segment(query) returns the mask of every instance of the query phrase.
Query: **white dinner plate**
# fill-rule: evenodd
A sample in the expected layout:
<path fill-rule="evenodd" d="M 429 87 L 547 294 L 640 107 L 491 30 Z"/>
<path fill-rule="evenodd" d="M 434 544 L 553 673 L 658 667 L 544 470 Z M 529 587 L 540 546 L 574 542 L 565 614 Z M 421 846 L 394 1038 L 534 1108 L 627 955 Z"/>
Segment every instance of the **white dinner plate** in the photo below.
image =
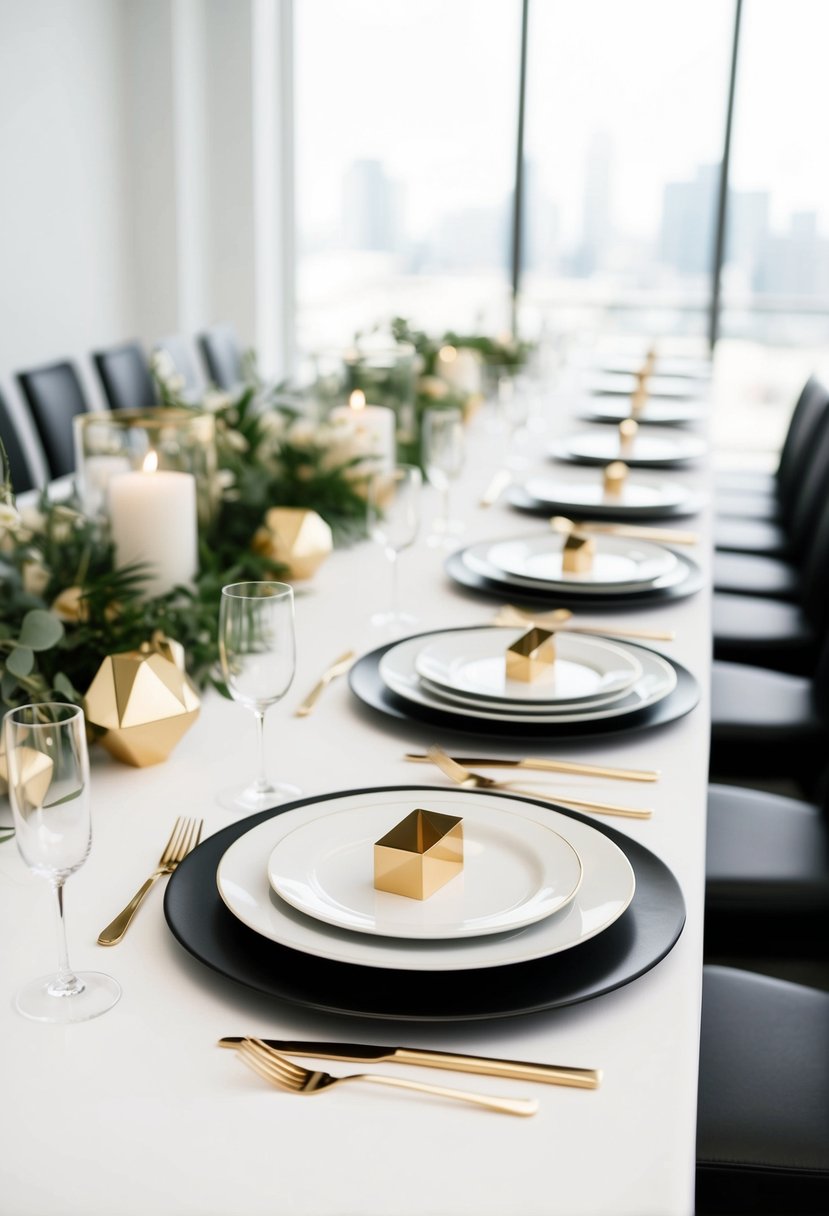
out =
<path fill-rule="evenodd" d="M 456 705 L 470 707 L 476 709 L 491 709 L 501 713 L 506 707 L 504 700 L 492 700 L 453 691 L 432 683 L 421 676 L 421 684 L 425 691 L 441 701 L 448 700 Z M 562 710 L 568 713 L 596 708 L 616 701 L 627 694 L 628 690 L 623 690 L 619 693 L 614 693 L 584 701 L 568 702 L 562 703 Z M 532 717 L 538 713 L 539 706 L 530 703 L 508 702 L 510 713 L 519 719 L 526 715 Z"/>
<path fill-rule="evenodd" d="M 677 512 L 693 501 L 695 496 L 681 486 L 667 483 L 649 484 L 637 482 L 627 478 L 620 493 L 609 495 L 604 491 L 602 473 L 597 473 L 595 481 L 566 482 L 543 477 L 529 479 L 522 488 L 525 494 L 540 504 L 549 506 L 550 510 L 572 509 L 579 512 L 602 506 L 612 506 L 635 510 Z"/>
<path fill-rule="evenodd" d="M 673 425 L 699 421 L 703 416 L 702 408 L 698 403 L 690 401 L 658 399 L 649 398 L 635 418 L 639 423 L 654 425 Z M 580 416 L 587 421 L 617 423 L 631 416 L 631 406 L 628 400 L 599 396 L 591 399 L 580 412 Z"/>
<path fill-rule="evenodd" d="M 699 390 L 699 385 L 689 378 L 676 376 L 665 377 L 657 374 L 648 377 L 647 382 L 648 399 L 657 398 L 672 400 L 683 400 L 695 396 Z M 623 373 L 594 373 L 589 377 L 587 385 L 588 391 L 597 395 L 618 396 L 630 398 L 638 386 L 638 379 L 636 375 Z"/>
<path fill-rule="evenodd" d="M 483 627 L 476 630 L 445 634 L 425 643 L 415 656 L 415 669 L 419 676 L 448 691 L 505 703 L 551 707 L 572 702 L 582 703 L 627 691 L 642 676 L 642 666 L 635 654 L 623 646 L 598 637 L 560 632 L 555 636 L 556 660 L 542 676 L 531 682 L 508 679 L 506 672 L 506 650 L 528 631 L 495 627 Z"/>
<path fill-rule="evenodd" d="M 644 673 L 630 690 L 608 705 L 569 711 L 567 704 L 555 711 L 540 707 L 537 713 L 520 713 L 521 721 L 548 724 L 597 721 L 634 713 L 658 702 L 671 693 L 677 684 L 676 672 L 672 665 L 653 651 L 643 649 L 638 652 Z M 405 700 L 464 719 L 478 718 L 493 721 L 515 722 L 516 716 L 507 705 L 502 711 L 456 705 L 437 696 L 424 686 L 415 668 L 416 657 L 423 645 L 423 638 L 415 637 L 394 645 L 381 656 L 378 667 L 381 679 L 388 689 Z"/>
<path fill-rule="evenodd" d="M 601 534 L 594 535 L 595 555 L 590 570 L 570 573 L 563 569 L 563 553 L 566 536 L 551 532 L 491 543 L 483 554 L 484 560 L 504 574 L 516 575 L 521 578 L 564 586 L 592 586 L 606 588 L 644 589 L 672 572 L 679 565 L 676 554 L 663 546 L 641 540 Z"/>
<path fill-rule="evenodd" d="M 533 578 L 505 572 L 488 560 L 487 555 L 493 542 L 481 542 L 462 550 L 461 560 L 471 571 L 491 580 L 516 587 L 526 587 L 552 594 L 577 591 L 578 595 L 586 600 L 591 596 L 606 598 L 611 595 L 620 599 L 627 595 L 666 589 L 684 581 L 688 574 L 688 567 L 679 554 L 673 554 L 676 564 L 668 573 L 644 585 L 636 584 L 594 585 L 587 583 L 566 583 L 554 584 L 545 579 Z"/>
<path fill-rule="evenodd" d="M 564 907 L 575 895 L 582 880 L 582 863 L 572 845 L 555 831 L 513 811 L 496 810 L 472 804 L 462 815 L 463 871 L 424 901 L 374 889 L 374 844 L 397 824 L 399 817 L 384 807 L 326 813 L 294 829 L 275 846 L 268 860 L 268 881 L 280 897 L 306 915 L 350 931 L 387 937 L 432 940 L 456 939 L 509 931 L 538 921 Z M 424 792 L 422 805 L 431 809 L 431 798 Z"/>
<path fill-rule="evenodd" d="M 679 464 L 699 458 L 707 451 L 707 444 L 698 436 L 681 434 L 651 435 L 643 432 L 641 427 L 625 452 L 621 452 L 619 436 L 615 431 L 607 429 L 581 432 L 564 438 L 553 446 L 551 454 L 566 459 L 602 463 L 623 459 L 628 465 L 668 465 Z"/>
<path fill-rule="evenodd" d="M 371 791 L 357 795 L 349 793 L 316 806 L 310 805 L 283 812 L 245 833 L 224 853 L 217 870 L 218 892 L 232 914 L 245 925 L 267 939 L 311 955 L 363 966 L 420 971 L 457 971 L 520 963 L 569 949 L 605 930 L 622 915 L 633 897 L 636 879 L 625 855 L 610 839 L 587 823 L 517 797 L 507 798 L 461 790 L 427 792 L 431 808 L 440 813 L 461 816 L 478 808 L 514 811 L 564 836 L 582 858 L 583 880 L 573 900 L 557 914 L 511 932 L 461 940 L 429 941 L 392 939 L 350 932 L 306 916 L 281 899 L 269 885 L 266 860 L 280 841 L 302 823 L 318 816 L 323 805 L 335 816 L 338 812 L 383 807 L 395 823 L 423 803 L 425 790 L 408 791 Z"/>

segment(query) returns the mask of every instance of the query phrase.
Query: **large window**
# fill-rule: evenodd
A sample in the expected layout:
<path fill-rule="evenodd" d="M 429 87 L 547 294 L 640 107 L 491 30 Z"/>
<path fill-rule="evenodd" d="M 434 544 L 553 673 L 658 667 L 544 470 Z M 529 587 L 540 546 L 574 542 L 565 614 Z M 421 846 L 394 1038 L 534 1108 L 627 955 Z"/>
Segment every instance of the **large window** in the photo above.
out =
<path fill-rule="evenodd" d="M 358 330 L 398 313 L 433 328 L 482 324 L 500 331 L 509 321 L 508 254 L 515 153 L 521 0 L 296 0 L 297 309 L 298 343 L 303 349 L 348 342 Z"/>
<path fill-rule="evenodd" d="M 715 221 L 733 21 L 733 6 L 720 0 L 624 0 L 583 0 L 578 5 L 559 0 L 530 0 L 525 152 L 526 174 L 524 312 L 528 324 L 540 313 L 554 326 L 577 322 L 602 328 L 702 335 L 707 331 Z"/>

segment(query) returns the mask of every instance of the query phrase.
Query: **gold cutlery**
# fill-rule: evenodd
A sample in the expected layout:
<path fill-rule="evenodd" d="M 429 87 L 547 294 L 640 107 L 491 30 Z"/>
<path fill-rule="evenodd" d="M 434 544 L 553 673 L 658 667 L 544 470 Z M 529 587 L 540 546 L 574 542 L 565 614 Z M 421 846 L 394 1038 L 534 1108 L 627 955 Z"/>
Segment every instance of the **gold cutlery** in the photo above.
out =
<path fill-rule="evenodd" d="M 433 746 L 427 750 L 427 754 L 432 762 L 457 784 L 464 788 L 476 788 L 494 790 L 502 789 L 545 800 L 593 811 L 602 814 L 641 819 L 649 819 L 653 812 L 649 809 L 636 809 L 608 803 L 591 801 L 545 792 L 540 792 L 536 789 L 515 784 L 511 781 L 499 781 L 472 772 L 456 762 L 438 747 Z"/>
<path fill-rule="evenodd" d="M 346 674 L 352 665 L 356 656 L 354 651 L 349 650 L 342 655 L 324 671 L 320 679 L 303 701 L 299 704 L 295 711 L 295 716 L 306 716 L 311 713 L 320 696 L 329 683 L 336 677 Z"/>
<path fill-rule="evenodd" d="M 473 1056 L 450 1052 L 411 1048 L 265 1039 L 261 1041 L 274 1050 L 286 1054 L 355 1063 L 380 1063 L 391 1062 L 506 1078 L 592 1089 L 599 1088 L 602 1076 L 601 1069 L 567 1068 L 560 1066 Z M 237 1047 L 243 1040 L 243 1036 L 224 1036 L 217 1044 L 222 1047 Z"/>
<path fill-rule="evenodd" d="M 464 766 L 500 767 L 591 776 L 641 782 L 656 782 L 659 778 L 659 772 L 654 770 L 638 770 L 595 765 L 564 761 L 556 761 L 543 758 L 514 760 L 489 757 L 485 758 L 457 757 L 454 762 Z M 430 757 L 424 754 L 406 753 L 405 759 L 412 762 L 423 763 L 431 763 Z"/>
<path fill-rule="evenodd" d="M 463 1101 L 502 1113 L 523 1116 L 534 1115 L 538 1109 L 538 1102 L 533 1099 L 509 1099 L 427 1084 L 402 1078 L 369 1074 L 353 1074 L 337 1077 L 322 1071 L 310 1071 L 285 1058 L 261 1040 L 254 1038 L 244 1038 L 238 1045 L 239 1054 L 250 1067 L 273 1085 L 289 1092 L 310 1095 L 323 1092 L 345 1082 L 360 1081 L 410 1090 Z"/>
<path fill-rule="evenodd" d="M 479 502 L 479 506 L 484 507 L 488 507 L 494 504 L 507 487 L 512 483 L 513 476 L 509 469 L 499 469 L 494 475 L 481 498 Z"/>
<path fill-rule="evenodd" d="M 585 520 L 575 520 L 562 516 L 553 516 L 550 520 L 550 525 L 554 532 L 565 534 L 575 531 L 614 535 L 634 539 L 649 540 L 666 544 L 695 545 L 699 543 L 699 535 L 688 531 L 632 525 L 608 523 Z"/>
<path fill-rule="evenodd" d="M 183 817 L 178 817 L 156 868 L 128 904 L 98 936 L 98 945 L 111 946 L 121 941 L 139 906 L 151 888 L 160 877 L 171 874 L 179 864 L 199 843 L 203 827 L 203 820 Z"/>
<path fill-rule="evenodd" d="M 570 624 L 575 614 L 566 609 L 557 609 L 549 612 L 533 613 L 522 610 L 512 605 L 506 605 L 498 611 L 493 623 L 498 626 L 526 626 L 538 625 L 556 630 L 563 628 L 572 633 L 657 641 L 674 641 L 676 636 L 674 632 L 633 628 L 617 629 L 600 626 L 582 626 Z"/>

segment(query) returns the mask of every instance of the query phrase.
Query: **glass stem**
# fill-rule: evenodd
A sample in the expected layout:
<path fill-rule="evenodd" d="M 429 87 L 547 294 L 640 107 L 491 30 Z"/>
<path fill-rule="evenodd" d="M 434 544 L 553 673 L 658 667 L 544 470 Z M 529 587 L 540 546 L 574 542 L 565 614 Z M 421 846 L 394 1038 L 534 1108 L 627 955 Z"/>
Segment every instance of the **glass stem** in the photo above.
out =
<path fill-rule="evenodd" d="M 63 889 L 65 880 L 61 878 L 53 880 L 51 884 L 56 897 L 58 964 L 58 971 L 48 989 L 51 996 L 69 996 L 78 994 L 84 990 L 85 985 L 72 971 L 69 960 L 65 925 Z"/>
<path fill-rule="evenodd" d="M 256 710 L 255 715 L 257 723 L 258 750 L 259 762 L 259 775 L 253 786 L 257 793 L 266 793 L 271 789 L 266 770 L 264 724 L 266 711 Z"/>
<path fill-rule="evenodd" d="M 444 530 L 448 531 L 451 517 L 450 513 L 451 501 L 450 503 L 451 493 L 451 482 L 447 481 L 446 488 L 443 497 L 443 516 Z"/>
<path fill-rule="evenodd" d="M 398 564 L 398 555 L 397 551 L 393 549 L 388 549 L 391 566 L 390 595 L 390 616 L 393 621 L 397 619 L 398 615 L 399 593 Z"/>

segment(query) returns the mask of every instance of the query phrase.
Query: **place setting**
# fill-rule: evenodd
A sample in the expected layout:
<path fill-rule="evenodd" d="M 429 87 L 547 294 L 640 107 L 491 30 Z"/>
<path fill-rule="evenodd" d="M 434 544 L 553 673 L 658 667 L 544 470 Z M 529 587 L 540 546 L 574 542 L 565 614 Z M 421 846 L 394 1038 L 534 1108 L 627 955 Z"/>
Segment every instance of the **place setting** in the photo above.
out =
<path fill-rule="evenodd" d="M 186 856 L 168 881 L 164 906 L 168 926 L 183 947 L 213 970 L 258 991 L 292 1003 L 348 1015 L 431 1021 L 498 1017 L 584 1001 L 633 980 L 664 957 L 681 933 L 685 912 L 680 889 L 669 869 L 645 847 L 565 806 L 516 793 L 414 784 L 343 791 L 307 798 L 250 816 L 209 837 Z M 595 1085 L 581 1070 L 559 1070 L 561 1084 Z M 442 763 L 452 759 L 434 748 Z"/>
<path fill-rule="evenodd" d="M 382 646 L 362 656 L 351 668 L 348 679 L 351 691 L 358 701 L 389 718 L 426 723 L 453 730 L 496 737 L 538 739 L 583 738 L 647 728 L 682 717 L 698 702 L 698 683 L 680 663 L 638 641 L 585 632 L 570 633 L 564 621 L 559 629 L 526 624 L 470 626 L 417 634 Z"/>
<path fill-rule="evenodd" d="M 618 460 L 632 467 L 674 468 L 683 466 L 701 458 L 708 451 L 705 441 L 697 435 L 681 433 L 651 433 L 633 418 L 626 415 L 619 424 L 616 433 L 608 428 L 584 431 L 565 436 L 555 441 L 549 450 L 549 455 L 556 460 L 580 464 L 606 464 Z"/>
<path fill-rule="evenodd" d="M 703 575 L 698 563 L 683 550 L 697 543 L 696 533 L 677 530 L 645 528 L 592 521 L 576 521 L 564 516 L 552 516 L 549 531 L 503 539 L 477 542 L 456 551 L 447 558 L 444 569 L 452 580 L 467 589 L 497 597 L 562 608 L 584 608 L 606 610 L 668 602 L 695 594 L 703 585 Z"/>
<path fill-rule="evenodd" d="M 628 464 L 621 460 L 610 460 L 599 473 L 587 475 L 575 481 L 550 474 L 535 475 L 523 481 L 511 481 L 503 487 L 509 505 L 527 514 L 544 515 L 586 516 L 596 520 L 637 522 L 687 517 L 697 513 L 705 502 L 702 495 L 676 482 L 643 479 L 639 474 L 631 478 Z"/>

